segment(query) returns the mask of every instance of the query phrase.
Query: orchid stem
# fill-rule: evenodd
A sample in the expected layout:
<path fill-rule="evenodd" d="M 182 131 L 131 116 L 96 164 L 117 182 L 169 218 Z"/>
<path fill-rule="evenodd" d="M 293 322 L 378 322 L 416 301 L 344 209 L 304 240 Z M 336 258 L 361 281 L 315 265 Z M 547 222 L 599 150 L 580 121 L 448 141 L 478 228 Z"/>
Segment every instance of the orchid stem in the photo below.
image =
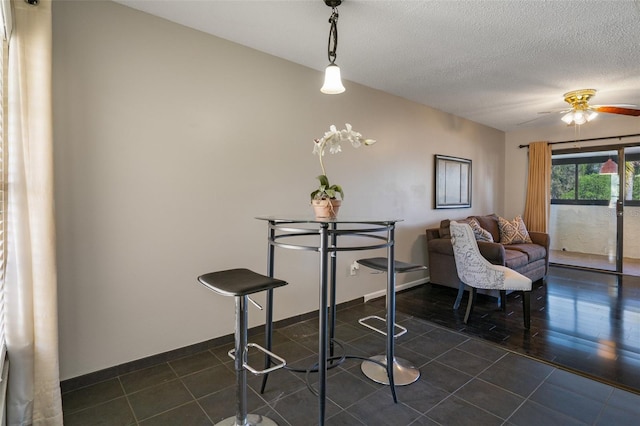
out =
<path fill-rule="evenodd" d="M 324 148 L 324 141 L 319 154 L 319 159 L 321 167 L 322 173 L 325 177 L 326 175 L 326 174 L 323 162 Z"/>

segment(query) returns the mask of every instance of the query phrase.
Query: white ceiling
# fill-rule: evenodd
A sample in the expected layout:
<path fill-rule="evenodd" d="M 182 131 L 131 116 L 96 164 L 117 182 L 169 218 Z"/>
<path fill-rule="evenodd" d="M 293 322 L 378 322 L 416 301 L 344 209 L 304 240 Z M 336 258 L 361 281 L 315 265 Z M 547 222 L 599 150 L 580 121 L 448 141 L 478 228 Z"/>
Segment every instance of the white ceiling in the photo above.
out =
<path fill-rule="evenodd" d="M 560 114 L 538 114 L 567 107 L 562 96 L 567 91 L 590 88 L 599 90 L 591 104 L 640 104 L 640 0 L 411 0 L 344 0 L 339 9 L 337 63 L 341 68 L 347 91 L 350 81 L 390 93 L 505 131 L 560 122 Z M 324 70 L 327 64 L 327 44 L 331 9 L 319 0 L 116 0 L 122 4 L 318 70 Z M 625 117 L 640 123 L 640 117 Z"/>

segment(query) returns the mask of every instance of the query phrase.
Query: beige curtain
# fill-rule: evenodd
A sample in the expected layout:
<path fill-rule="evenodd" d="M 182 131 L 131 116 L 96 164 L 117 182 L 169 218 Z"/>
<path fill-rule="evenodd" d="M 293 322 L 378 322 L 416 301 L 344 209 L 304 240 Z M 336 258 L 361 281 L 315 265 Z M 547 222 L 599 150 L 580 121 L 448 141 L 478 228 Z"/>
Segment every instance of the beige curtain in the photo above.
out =
<path fill-rule="evenodd" d="M 547 142 L 535 142 L 529 144 L 529 162 L 528 173 L 527 194 L 523 219 L 527 228 L 529 231 L 548 232 L 549 213 L 550 209 L 551 165 L 551 145 Z"/>
<path fill-rule="evenodd" d="M 7 416 L 9 425 L 63 425 L 59 379 L 55 245 L 53 202 L 53 183 L 51 69 L 52 37 L 51 0 L 43 0 L 36 6 L 30 6 L 22 0 L 13 0 L 14 30 L 9 40 L 8 85 L 8 153 L 7 176 L 8 183 L 7 234 L 7 272 L 6 277 L 7 299 L 7 351 L 10 363 Z"/>

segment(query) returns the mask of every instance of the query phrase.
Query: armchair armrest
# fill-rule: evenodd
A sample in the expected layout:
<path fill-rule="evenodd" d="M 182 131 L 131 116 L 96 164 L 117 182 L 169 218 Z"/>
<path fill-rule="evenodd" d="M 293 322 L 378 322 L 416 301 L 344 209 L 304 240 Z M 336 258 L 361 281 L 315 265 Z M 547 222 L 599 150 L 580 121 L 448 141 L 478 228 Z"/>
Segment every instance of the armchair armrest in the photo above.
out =
<path fill-rule="evenodd" d="M 550 239 L 549 234 L 541 232 L 537 232 L 533 231 L 534 232 L 529 232 L 530 237 L 533 243 L 540 245 L 544 247 L 546 251 L 545 260 L 545 276 L 548 272 L 549 262 L 549 257 Z"/>
<path fill-rule="evenodd" d="M 533 243 L 543 246 L 548 251 L 550 244 L 550 239 L 548 234 L 547 233 L 539 232 L 531 232 L 530 230 L 529 235 Z"/>
<path fill-rule="evenodd" d="M 453 256 L 453 249 L 452 244 L 450 238 L 434 238 L 436 239 L 427 240 L 427 247 L 429 253 L 438 253 Z"/>
<path fill-rule="evenodd" d="M 426 235 L 427 241 L 440 238 L 440 235 L 439 228 L 429 228 L 431 229 L 426 229 Z"/>
<path fill-rule="evenodd" d="M 483 257 L 493 264 L 505 266 L 506 258 L 505 249 L 503 245 L 499 243 L 479 241 L 477 242 L 479 250 Z"/>

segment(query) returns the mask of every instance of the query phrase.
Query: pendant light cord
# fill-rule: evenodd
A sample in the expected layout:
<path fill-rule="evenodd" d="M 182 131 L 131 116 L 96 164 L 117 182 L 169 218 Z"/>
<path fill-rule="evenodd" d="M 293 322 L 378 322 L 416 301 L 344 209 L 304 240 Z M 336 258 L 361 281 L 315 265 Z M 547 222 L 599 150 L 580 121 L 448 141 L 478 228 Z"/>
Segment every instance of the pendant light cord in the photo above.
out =
<path fill-rule="evenodd" d="M 333 7 L 332 9 L 332 13 L 329 19 L 330 27 L 328 46 L 328 58 L 331 65 L 334 65 L 337 57 L 336 51 L 337 51 L 338 38 L 337 23 L 339 16 L 337 8 Z"/>

